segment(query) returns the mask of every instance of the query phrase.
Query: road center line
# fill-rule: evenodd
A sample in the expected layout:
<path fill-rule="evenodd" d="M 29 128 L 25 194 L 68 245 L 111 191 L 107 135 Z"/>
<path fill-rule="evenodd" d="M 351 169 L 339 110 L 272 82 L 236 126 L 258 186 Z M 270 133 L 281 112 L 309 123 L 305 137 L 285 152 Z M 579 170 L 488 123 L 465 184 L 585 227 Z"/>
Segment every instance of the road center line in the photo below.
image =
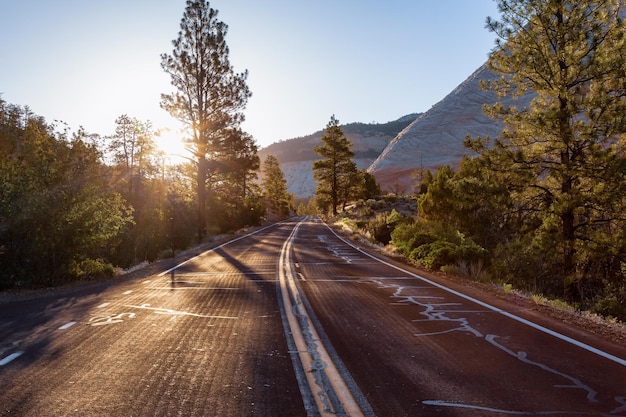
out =
<path fill-rule="evenodd" d="M 296 346 L 296 350 L 305 374 L 305 378 L 298 377 L 298 381 L 301 386 L 306 383 L 314 398 L 319 414 L 323 416 L 334 416 L 338 415 L 355 416 L 363 416 L 364 414 L 344 379 L 332 360 L 321 339 L 302 301 L 304 295 L 299 292 L 293 272 L 293 265 L 291 259 L 292 242 L 302 222 L 299 222 L 294 228 L 282 247 L 279 258 L 279 270 L 280 292 L 283 303 L 281 313 Z"/>

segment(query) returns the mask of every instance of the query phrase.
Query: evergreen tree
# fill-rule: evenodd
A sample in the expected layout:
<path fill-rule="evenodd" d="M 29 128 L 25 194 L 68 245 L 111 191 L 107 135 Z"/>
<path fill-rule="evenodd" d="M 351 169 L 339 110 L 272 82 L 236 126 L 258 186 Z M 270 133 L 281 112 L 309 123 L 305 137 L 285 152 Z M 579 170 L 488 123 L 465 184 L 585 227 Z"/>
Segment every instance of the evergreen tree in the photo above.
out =
<path fill-rule="evenodd" d="M 624 195 L 626 191 L 626 164 L 624 143 L 618 139 L 626 130 L 626 36 L 620 13 L 621 2 L 617 0 L 499 0 L 498 5 L 502 20 L 488 19 L 487 25 L 499 38 L 488 62 L 489 67 L 503 77 L 485 85 L 500 95 L 518 95 L 533 91 L 537 95 L 527 108 L 506 107 L 499 103 L 487 109 L 489 115 L 503 119 L 506 128 L 492 145 L 485 139 L 467 142 L 468 146 L 481 153 L 482 162 L 501 181 L 505 181 L 510 191 L 512 212 L 523 213 L 525 233 L 531 233 L 533 243 L 554 254 L 560 265 L 560 274 L 571 289 L 575 284 L 581 292 L 583 281 L 602 269 L 602 276 L 619 274 L 619 261 L 626 255 L 622 232 L 626 226 L 624 216 Z"/>
<path fill-rule="evenodd" d="M 270 210 L 281 218 L 285 218 L 289 216 L 290 205 L 291 197 L 287 190 L 287 186 L 283 171 L 281 169 L 278 159 L 273 155 L 268 155 L 264 162 L 264 167 L 263 188 L 267 199 L 270 205 Z"/>
<path fill-rule="evenodd" d="M 218 11 L 210 7 L 209 2 L 201 0 L 188 0 L 180 25 L 181 30 L 173 43 L 174 48 L 172 55 L 162 54 L 162 68 L 170 75 L 172 84 L 176 91 L 171 94 L 163 94 L 161 106 L 177 119 L 184 123 L 189 129 L 191 137 L 189 146 L 194 155 L 196 165 L 197 219 L 198 238 L 202 239 L 206 233 L 207 178 L 210 169 L 214 167 L 215 153 L 220 151 L 220 142 L 226 129 L 237 128 L 244 118 L 242 111 L 251 95 L 246 83 L 247 71 L 239 74 L 235 73 L 229 61 L 229 51 L 225 39 L 228 27 L 218 19 Z"/>
<path fill-rule="evenodd" d="M 349 190 L 354 184 L 358 177 L 356 164 L 352 160 L 354 154 L 351 149 L 351 144 L 344 134 L 338 120 L 333 115 L 326 127 L 326 133 L 321 137 L 322 145 L 314 148 L 315 152 L 324 159 L 313 162 L 314 179 L 318 182 L 316 192 L 316 199 L 320 202 L 319 206 L 323 208 L 331 207 L 333 215 L 337 215 L 337 208 L 342 200 L 345 204 Z"/>
<path fill-rule="evenodd" d="M 360 181 L 362 185 L 358 191 L 357 197 L 364 199 L 368 199 L 373 198 L 382 194 L 382 191 L 380 186 L 377 182 L 374 176 L 365 170 L 360 170 L 359 174 L 361 177 Z"/>
<path fill-rule="evenodd" d="M 252 136 L 238 128 L 233 128 L 224 130 L 220 147 L 220 151 L 215 153 L 215 160 L 218 164 L 218 168 L 209 180 L 211 189 L 220 195 L 221 204 L 226 206 L 220 209 L 226 214 L 224 221 L 228 224 L 227 229 L 235 229 L 245 225 L 256 224 L 261 217 L 258 187 L 256 182 L 258 170 L 260 166 L 260 160 L 257 154 L 258 148 Z M 222 229 L 224 225 L 214 225 Z"/>
<path fill-rule="evenodd" d="M 51 285 L 73 279 L 83 279 L 112 269 L 109 264 L 110 248 L 118 242 L 125 230 L 132 222 L 132 209 L 120 195 L 112 191 L 108 183 L 109 169 L 101 163 L 101 152 L 83 139 L 89 136 L 81 130 L 70 138 L 66 132 L 58 133 L 54 126 L 46 124 L 44 119 L 33 115 L 28 110 L 0 103 L 0 226 L 0 268 L 5 272 L 0 279 L 0 287 L 40 285 Z"/>

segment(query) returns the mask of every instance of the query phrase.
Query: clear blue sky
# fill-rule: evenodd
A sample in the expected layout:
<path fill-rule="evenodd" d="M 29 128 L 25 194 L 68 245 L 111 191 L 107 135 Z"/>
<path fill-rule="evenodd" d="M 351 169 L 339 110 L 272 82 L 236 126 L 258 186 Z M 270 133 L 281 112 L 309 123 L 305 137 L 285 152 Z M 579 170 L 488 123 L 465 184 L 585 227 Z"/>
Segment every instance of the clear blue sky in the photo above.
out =
<path fill-rule="evenodd" d="M 425 111 L 444 97 L 483 63 L 494 44 L 494 35 L 484 28 L 486 16 L 498 17 L 494 0 L 212 0 L 211 6 L 219 10 L 219 18 L 230 27 L 227 37 L 231 62 L 237 72 L 249 70 L 248 82 L 253 94 L 245 111 L 244 129 L 253 135 L 260 147 L 323 129 L 333 113 L 342 122 L 388 122 L 409 113 Z M 0 0 L 0 92 L 4 100 L 13 104 L 26 105 L 49 121 L 62 120 L 74 129 L 83 126 L 90 132 L 105 135 L 114 132 L 116 118 L 123 114 L 151 121 L 158 128 L 176 125 L 159 105 L 160 93 L 173 91 L 160 65 L 160 53 L 172 53 L 171 41 L 176 38 L 185 4 L 185 0 Z"/>

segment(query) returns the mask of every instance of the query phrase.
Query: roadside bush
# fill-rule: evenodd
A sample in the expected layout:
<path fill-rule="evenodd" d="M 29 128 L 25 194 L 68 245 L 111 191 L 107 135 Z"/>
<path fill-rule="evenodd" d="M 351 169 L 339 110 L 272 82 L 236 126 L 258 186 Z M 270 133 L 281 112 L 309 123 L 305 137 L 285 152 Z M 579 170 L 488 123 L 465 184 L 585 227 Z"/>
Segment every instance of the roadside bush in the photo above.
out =
<path fill-rule="evenodd" d="M 439 269 L 447 274 L 456 275 L 471 280 L 483 282 L 492 282 L 492 277 L 486 268 L 486 266 L 482 260 L 472 261 L 461 260 L 454 265 L 445 265 Z M 507 291 L 507 287 L 509 293 L 513 287 L 509 284 L 504 284 L 503 288 Z"/>
<path fill-rule="evenodd" d="M 404 255 L 412 261 L 430 269 L 438 270 L 442 267 L 448 265 L 472 264 L 488 266 L 490 261 L 490 256 L 487 250 L 476 244 L 465 239 L 463 235 L 442 224 L 421 222 L 401 223 L 391 232 L 391 243 Z"/>
<path fill-rule="evenodd" d="M 454 263 L 455 258 L 454 253 L 457 246 L 449 242 L 439 240 L 432 243 L 422 245 L 413 250 L 409 255 L 409 259 L 429 269 L 440 269 L 442 266 Z"/>
<path fill-rule="evenodd" d="M 424 229 L 422 224 L 416 222 L 414 223 L 401 223 L 391 232 L 391 244 L 395 246 L 404 256 L 409 257 L 413 250 L 423 245 L 432 243 L 438 240 L 437 236 L 434 234 L 425 230 Z"/>
<path fill-rule="evenodd" d="M 620 285 L 607 285 L 606 293 L 603 297 L 599 298 L 595 305 L 592 307 L 591 311 L 606 317 L 612 317 L 626 323 L 626 284 Z"/>
<path fill-rule="evenodd" d="M 388 228 L 392 231 L 401 224 L 411 224 L 416 221 L 410 216 L 401 214 L 397 210 L 393 209 L 386 218 L 386 222 L 388 226 Z"/>
<path fill-rule="evenodd" d="M 69 274 L 79 280 L 88 280 L 100 278 L 105 278 L 114 276 L 115 270 L 113 265 L 100 259 L 86 259 L 79 262 L 73 261 L 70 263 Z"/>
<path fill-rule="evenodd" d="M 376 243 L 388 244 L 391 238 L 391 231 L 388 227 L 386 219 L 387 217 L 384 212 L 369 220 L 364 229 L 370 234 L 372 240 Z"/>
<path fill-rule="evenodd" d="M 437 241 L 419 246 L 410 253 L 409 259 L 420 264 L 429 269 L 437 270 L 446 265 L 454 265 L 466 263 L 473 264 L 472 263 L 485 265 L 489 258 L 488 252 L 483 248 L 473 243 L 468 243 L 460 245 L 444 240 L 437 240 Z"/>
<path fill-rule="evenodd" d="M 389 244 L 391 240 L 391 233 L 400 225 L 414 223 L 413 217 L 400 214 L 399 212 L 394 209 L 390 212 L 380 213 L 373 218 L 369 219 L 366 223 L 362 221 L 358 223 L 361 229 L 365 230 L 366 233 L 374 243 L 381 243 L 385 245 Z"/>

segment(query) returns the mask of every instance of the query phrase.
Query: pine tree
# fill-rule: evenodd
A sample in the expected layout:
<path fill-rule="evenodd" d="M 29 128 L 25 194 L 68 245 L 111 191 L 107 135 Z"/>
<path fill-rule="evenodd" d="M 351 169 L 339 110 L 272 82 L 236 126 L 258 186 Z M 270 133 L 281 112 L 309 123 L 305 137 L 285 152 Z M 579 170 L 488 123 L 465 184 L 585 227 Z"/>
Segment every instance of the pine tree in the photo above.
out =
<path fill-rule="evenodd" d="M 319 206 L 331 208 L 333 215 L 337 215 L 337 208 L 343 198 L 344 204 L 348 194 L 348 191 L 358 177 L 356 164 L 352 160 L 354 154 L 351 149 L 351 144 L 344 134 L 342 129 L 339 125 L 339 121 L 333 115 L 326 127 L 326 133 L 321 137 L 322 145 L 314 148 L 315 152 L 324 159 L 317 160 L 313 163 L 314 179 L 318 182 L 316 192 L 316 199 L 320 202 Z"/>
<path fill-rule="evenodd" d="M 198 238 L 202 239 L 206 233 L 206 209 L 207 191 L 206 184 L 208 172 L 214 164 L 214 158 L 225 129 L 237 128 L 244 118 L 242 111 L 251 95 L 246 83 L 247 71 L 239 74 L 235 73 L 229 61 L 229 49 L 225 40 L 228 28 L 226 24 L 218 20 L 218 11 L 210 7 L 209 2 L 200 0 L 188 0 L 180 25 L 181 30 L 173 43 L 174 48 L 172 54 L 161 54 L 163 69 L 170 75 L 172 84 L 176 91 L 171 94 L 162 94 L 161 106 L 188 127 L 191 135 L 190 146 L 196 163 L 197 213 Z"/>
<path fill-rule="evenodd" d="M 289 216 L 289 213 L 291 197 L 287 190 L 287 185 L 285 177 L 278 160 L 274 155 L 268 155 L 264 162 L 263 168 L 264 166 L 263 188 L 265 193 L 265 197 L 269 200 L 270 206 L 270 210 L 281 218 L 285 218 Z"/>
<path fill-rule="evenodd" d="M 534 244 L 543 246 L 546 251 L 554 250 L 564 279 L 570 283 L 578 281 L 591 270 L 599 254 L 621 257 L 625 255 L 623 243 L 610 242 L 605 237 L 622 235 L 625 226 L 623 197 L 626 190 L 626 167 L 624 143 L 618 139 L 626 130 L 626 39 L 624 26 L 620 17 L 620 0 L 499 0 L 498 5 L 502 20 L 488 19 L 487 25 L 499 38 L 488 62 L 488 67 L 503 77 L 485 85 L 500 95 L 520 95 L 532 91 L 537 95 L 527 108 L 506 107 L 499 103 L 487 109 L 489 115 L 503 119 L 506 128 L 492 145 L 488 140 L 467 141 L 468 146 L 480 152 L 483 161 L 510 189 L 514 212 L 524 212 L 525 226 L 532 234 Z M 604 265 L 616 263 L 605 258 Z"/>

